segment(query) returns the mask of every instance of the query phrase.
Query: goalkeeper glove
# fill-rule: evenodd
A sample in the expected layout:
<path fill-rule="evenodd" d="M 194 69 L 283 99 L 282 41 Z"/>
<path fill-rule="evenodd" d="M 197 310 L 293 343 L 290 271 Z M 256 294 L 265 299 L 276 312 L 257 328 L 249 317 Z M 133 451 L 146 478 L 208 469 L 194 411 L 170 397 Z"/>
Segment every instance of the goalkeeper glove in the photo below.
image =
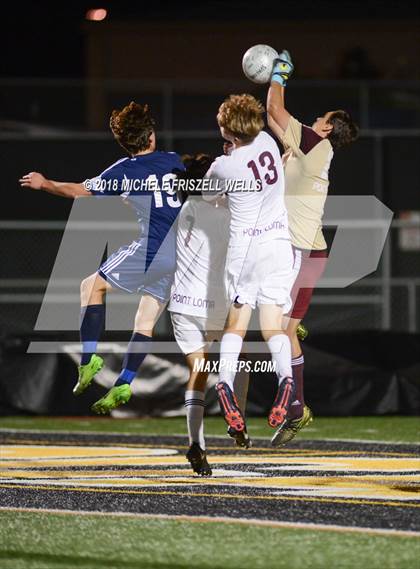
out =
<path fill-rule="evenodd" d="M 279 57 L 274 60 L 274 64 L 271 79 L 271 81 L 275 81 L 284 87 L 285 87 L 289 78 L 293 72 L 294 68 L 289 52 L 287 50 L 283 50 L 279 55 Z"/>

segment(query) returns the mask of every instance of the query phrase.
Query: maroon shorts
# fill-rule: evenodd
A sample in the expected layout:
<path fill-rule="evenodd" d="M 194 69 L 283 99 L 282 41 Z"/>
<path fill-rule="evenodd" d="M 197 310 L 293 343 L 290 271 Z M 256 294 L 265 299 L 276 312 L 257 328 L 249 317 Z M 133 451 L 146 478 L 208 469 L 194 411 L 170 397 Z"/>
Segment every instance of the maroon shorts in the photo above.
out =
<path fill-rule="evenodd" d="M 293 251 L 295 258 L 295 262 L 296 278 L 291 292 L 292 308 L 288 315 L 289 317 L 301 320 L 305 315 L 308 309 L 316 284 L 324 272 L 328 256 L 328 250 L 304 250 L 293 247 Z"/>

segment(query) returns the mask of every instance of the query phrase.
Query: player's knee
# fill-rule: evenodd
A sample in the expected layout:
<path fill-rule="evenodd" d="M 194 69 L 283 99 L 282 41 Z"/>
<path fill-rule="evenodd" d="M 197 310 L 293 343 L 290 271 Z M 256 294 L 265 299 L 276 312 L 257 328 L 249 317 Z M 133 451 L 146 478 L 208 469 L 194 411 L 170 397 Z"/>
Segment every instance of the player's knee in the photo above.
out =
<path fill-rule="evenodd" d="M 93 293 L 105 293 L 106 282 L 102 283 L 101 282 L 102 279 L 98 279 L 96 273 L 83 279 L 80 285 L 80 293 L 82 305 L 89 304 L 90 299 Z"/>

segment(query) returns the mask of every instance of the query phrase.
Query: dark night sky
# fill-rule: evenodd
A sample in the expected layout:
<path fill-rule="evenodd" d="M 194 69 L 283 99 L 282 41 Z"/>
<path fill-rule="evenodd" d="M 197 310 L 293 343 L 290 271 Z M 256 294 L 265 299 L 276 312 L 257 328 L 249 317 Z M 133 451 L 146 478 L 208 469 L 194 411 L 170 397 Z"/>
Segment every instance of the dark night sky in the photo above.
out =
<path fill-rule="evenodd" d="M 109 9 L 107 21 L 134 20 L 141 22 L 149 20 L 178 20 L 181 27 L 183 20 L 198 20 L 231 21 L 259 19 L 296 19 L 300 18 L 313 19 L 316 26 L 316 19 L 411 19 L 420 17 L 420 11 L 416 2 L 404 0 L 367 0 L 361 1 L 339 0 L 332 1 L 284 0 L 261 3 L 244 0 L 233 2 L 199 0 L 182 2 L 164 1 L 143 2 L 138 0 L 128 2 L 74 1 L 66 2 L 31 2 L 27 4 L 15 2 L 3 3 L 1 9 L 1 30 L 0 39 L 1 53 L 0 74 L 4 77 L 84 77 L 83 55 L 84 51 L 83 21 L 87 9 L 102 7 Z"/>

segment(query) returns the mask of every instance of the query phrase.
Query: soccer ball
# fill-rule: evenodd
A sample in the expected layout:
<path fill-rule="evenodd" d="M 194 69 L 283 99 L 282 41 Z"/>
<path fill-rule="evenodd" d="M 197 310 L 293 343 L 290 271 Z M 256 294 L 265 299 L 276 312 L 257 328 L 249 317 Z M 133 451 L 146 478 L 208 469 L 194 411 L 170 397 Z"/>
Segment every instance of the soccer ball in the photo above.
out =
<path fill-rule="evenodd" d="M 269 82 L 272 72 L 274 59 L 278 57 L 278 53 L 271 46 L 259 44 L 253 46 L 247 50 L 242 59 L 242 66 L 245 76 L 252 81 L 259 84 L 263 84 Z"/>

